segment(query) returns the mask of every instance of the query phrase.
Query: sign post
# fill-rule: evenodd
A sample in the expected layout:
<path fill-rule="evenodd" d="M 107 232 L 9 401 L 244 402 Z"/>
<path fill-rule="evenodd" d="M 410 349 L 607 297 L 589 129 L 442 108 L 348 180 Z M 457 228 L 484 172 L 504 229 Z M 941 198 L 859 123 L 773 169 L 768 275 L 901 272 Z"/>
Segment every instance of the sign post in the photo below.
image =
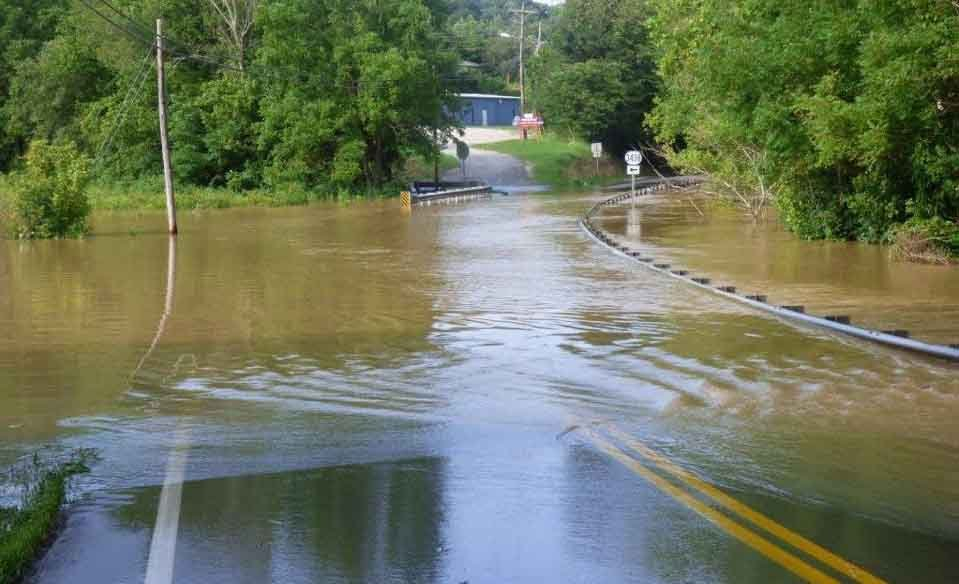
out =
<path fill-rule="evenodd" d="M 636 150 L 633 150 L 626 153 L 625 158 L 627 166 L 627 173 L 631 178 L 631 193 L 634 198 L 636 194 L 636 176 L 641 175 L 641 164 L 643 160 L 643 156 L 641 152 Z"/>
<path fill-rule="evenodd" d="M 467 143 L 458 139 L 456 143 L 457 156 L 460 161 L 462 175 L 464 179 L 466 176 L 466 162 L 470 155 L 470 149 Z"/>
<path fill-rule="evenodd" d="M 602 143 L 593 143 L 591 146 L 592 154 L 595 161 L 595 173 L 597 177 L 599 174 L 599 162 L 602 156 L 603 152 L 603 147 Z"/>
<path fill-rule="evenodd" d="M 539 136 L 542 136 L 545 124 L 543 118 L 535 114 L 523 114 L 518 123 L 518 127 L 523 140 L 527 140 L 530 129 L 531 130 L 538 132 Z"/>

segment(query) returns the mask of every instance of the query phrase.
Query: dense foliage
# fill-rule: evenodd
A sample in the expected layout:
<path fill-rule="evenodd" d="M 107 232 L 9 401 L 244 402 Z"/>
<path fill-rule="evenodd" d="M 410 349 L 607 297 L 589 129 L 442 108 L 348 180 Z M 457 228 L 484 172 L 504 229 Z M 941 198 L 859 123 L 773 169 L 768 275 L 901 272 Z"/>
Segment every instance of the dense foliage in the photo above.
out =
<path fill-rule="evenodd" d="M 188 185 L 229 187 L 238 190 L 289 186 L 336 191 L 375 190 L 389 184 L 410 155 L 433 155 L 432 128 L 449 129 L 453 121 L 444 113 L 451 102 L 458 61 L 444 34 L 450 9 L 445 0 L 205 0 L 0 0 L 0 171 L 15 171 L 32 140 L 75 143 L 81 154 L 94 160 L 98 182 L 137 180 L 157 175 L 161 169 L 156 108 L 157 98 L 152 52 L 154 20 L 164 18 L 168 61 L 169 122 L 176 179 Z"/>
<path fill-rule="evenodd" d="M 656 88 L 655 65 L 649 46 L 647 29 L 644 25 L 648 17 L 647 0 L 567 0 L 552 25 L 547 47 L 531 65 L 532 94 L 534 106 L 543 113 L 552 128 L 570 132 L 579 138 L 603 141 L 611 151 L 620 153 L 644 141 L 644 120 L 651 107 Z"/>
<path fill-rule="evenodd" d="M 713 173 L 728 189 L 754 193 L 768 192 L 775 198 L 786 224 L 803 236 L 879 240 L 888 235 L 892 226 L 908 219 L 959 219 L 959 8 L 950 0 L 855 0 L 813 3 L 796 0 L 739 0 L 733 3 L 708 0 L 650 0 L 656 11 L 650 25 L 659 57 L 659 70 L 664 86 L 651 121 L 661 142 L 679 146 L 670 156 L 676 166 Z"/>
<path fill-rule="evenodd" d="M 447 37 L 451 47 L 461 60 L 461 67 L 454 84 L 458 92 L 475 92 L 519 95 L 519 26 L 517 14 L 512 11 L 519 9 L 522 4 L 517 0 L 449 0 L 450 16 Z M 541 24 L 544 36 L 549 34 L 551 9 L 547 6 L 529 0 L 525 7 L 532 13 L 527 20 L 527 32 L 526 47 L 530 56 L 537 52 Z"/>
<path fill-rule="evenodd" d="M 23 161 L 23 170 L 16 178 L 12 185 L 12 201 L 4 212 L 10 214 L 9 220 L 5 221 L 14 232 L 14 236 L 22 239 L 45 238 L 59 238 L 83 235 L 87 230 L 87 219 L 90 209 L 85 189 L 89 179 L 89 162 L 71 142 L 52 145 L 43 140 L 38 140 L 32 143 Z"/>

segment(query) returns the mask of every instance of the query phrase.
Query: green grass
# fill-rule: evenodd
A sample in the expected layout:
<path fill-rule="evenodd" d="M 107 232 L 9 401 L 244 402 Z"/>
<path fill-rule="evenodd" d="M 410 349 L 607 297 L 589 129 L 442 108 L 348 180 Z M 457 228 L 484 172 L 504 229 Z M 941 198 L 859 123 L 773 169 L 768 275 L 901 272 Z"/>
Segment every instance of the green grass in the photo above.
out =
<path fill-rule="evenodd" d="M 184 186 L 178 186 L 175 191 L 178 210 L 220 209 L 239 207 L 272 207 L 305 205 L 315 200 L 335 198 L 329 195 L 303 189 L 254 190 L 238 192 L 223 188 Z M 89 187 L 88 194 L 92 209 L 102 211 L 151 210 L 164 210 L 166 203 L 162 185 L 155 185 L 152 180 L 127 183 L 99 184 Z"/>
<path fill-rule="evenodd" d="M 17 476 L 17 480 L 28 480 L 22 505 L 16 509 L 0 509 L 0 584 L 11 584 L 19 581 L 47 543 L 53 538 L 59 524 L 61 510 L 66 500 L 69 477 L 88 471 L 86 461 L 93 456 L 89 453 L 80 453 L 70 460 L 50 468 L 42 465 L 35 456 L 31 466 L 25 470 L 11 471 L 11 476 Z"/>
<path fill-rule="evenodd" d="M 482 145 L 483 149 L 510 155 L 530 163 L 532 167 L 533 178 L 536 182 L 547 185 L 555 189 L 571 189 L 601 186 L 623 179 L 623 170 L 607 158 L 601 159 L 599 175 L 596 171 L 595 162 L 588 144 L 578 141 L 572 141 L 560 138 L 552 134 L 548 134 L 542 138 L 524 141 L 520 139 Z"/>
<path fill-rule="evenodd" d="M 177 209 L 183 211 L 245 207 L 278 207 L 306 205 L 316 201 L 388 198 L 399 195 L 412 180 L 431 180 L 433 176 L 433 162 L 422 157 L 411 157 L 396 180 L 397 184 L 386 186 L 371 193 L 346 191 L 335 192 L 312 190 L 294 186 L 271 189 L 254 189 L 240 192 L 224 188 L 178 185 L 176 189 Z M 153 177 L 135 181 L 95 184 L 87 190 L 92 209 L 98 211 L 165 210 L 165 196 L 161 177 Z M 453 156 L 444 153 L 440 159 L 440 173 L 458 168 L 459 160 Z"/>

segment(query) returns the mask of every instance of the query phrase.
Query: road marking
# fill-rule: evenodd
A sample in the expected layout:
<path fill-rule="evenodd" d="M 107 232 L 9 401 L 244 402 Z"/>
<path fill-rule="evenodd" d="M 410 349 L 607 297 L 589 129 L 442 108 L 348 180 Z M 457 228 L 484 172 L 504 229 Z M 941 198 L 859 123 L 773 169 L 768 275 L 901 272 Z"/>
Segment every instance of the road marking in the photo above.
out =
<path fill-rule="evenodd" d="M 168 461 L 164 484 L 161 493 L 156 522 L 153 534 L 144 584 L 171 584 L 173 580 L 176 544 L 182 496 L 182 491 L 188 454 L 190 430 L 181 428 L 176 431 L 174 445 Z"/>
<path fill-rule="evenodd" d="M 665 471 L 670 473 L 693 488 L 698 490 L 718 503 L 775 536 L 857 582 L 868 584 L 886 584 L 883 580 L 879 579 L 860 567 L 840 557 L 812 541 L 778 523 L 774 520 L 742 503 L 704 481 L 692 473 L 681 468 L 646 446 L 633 437 L 612 426 L 607 426 L 610 435 L 655 464 Z"/>
<path fill-rule="evenodd" d="M 647 480 L 662 491 L 690 508 L 735 538 L 804 580 L 816 584 L 840 584 L 838 580 L 817 569 L 796 556 L 780 548 L 753 531 L 737 523 L 718 511 L 692 496 L 645 467 L 641 463 L 600 436 L 593 430 L 584 428 L 581 431 L 597 448 Z"/>

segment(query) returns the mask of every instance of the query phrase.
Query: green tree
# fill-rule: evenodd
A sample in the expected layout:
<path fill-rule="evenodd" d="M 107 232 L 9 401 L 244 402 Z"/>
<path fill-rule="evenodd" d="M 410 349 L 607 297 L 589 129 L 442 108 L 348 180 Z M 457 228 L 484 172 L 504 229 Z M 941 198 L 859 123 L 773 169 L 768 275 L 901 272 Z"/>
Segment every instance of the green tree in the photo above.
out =
<path fill-rule="evenodd" d="M 455 74 L 456 58 L 439 50 L 437 12 L 421 0 L 364 1 L 330 0 L 321 1 L 296 0 L 264 6 L 259 66 L 275 73 L 265 87 L 262 110 L 263 120 L 260 147 L 269 152 L 264 173 L 271 182 L 297 181 L 310 186 L 330 184 L 346 187 L 364 183 L 369 189 L 390 181 L 408 151 L 432 153 L 431 128 L 447 129 L 452 122 L 442 111 L 453 103 L 445 79 Z M 320 27 L 326 34 L 290 36 L 289 30 L 303 30 Z M 298 79 L 287 79 L 293 71 Z"/>
<path fill-rule="evenodd" d="M 560 11 L 548 38 L 551 50 L 543 52 L 538 59 L 534 59 L 531 69 L 533 104 L 543 112 L 549 123 L 571 128 L 583 138 L 603 140 L 611 151 L 620 152 L 646 141 L 645 118 L 651 109 L 657 83 L 646 23 L 650 15 L 646 0 L 622 0 L 616 3 L 605 0 L 568 0 Z M 576 107 L 581 108 L 581 115 L 576 116 Z"/>
<path fill-rule="evenodd" d="M 664 86 L 650 123 L 662 143 L 677 146 L 669 158 L 678 167 L 703 171 L 750 198 L 774 196 L 787 225 L 805 237 L 882 239 L 894 224 L 910 218 L 939 216 L 954 220 L 959 212 L 957 149 L 957 61 L 959 16 L 951 3 L 943 0 L 864 0 L 810 4 L 799 0 L 716 2 L 700 0 L 654 0 L 655 18 L 650 22 Z"/>

